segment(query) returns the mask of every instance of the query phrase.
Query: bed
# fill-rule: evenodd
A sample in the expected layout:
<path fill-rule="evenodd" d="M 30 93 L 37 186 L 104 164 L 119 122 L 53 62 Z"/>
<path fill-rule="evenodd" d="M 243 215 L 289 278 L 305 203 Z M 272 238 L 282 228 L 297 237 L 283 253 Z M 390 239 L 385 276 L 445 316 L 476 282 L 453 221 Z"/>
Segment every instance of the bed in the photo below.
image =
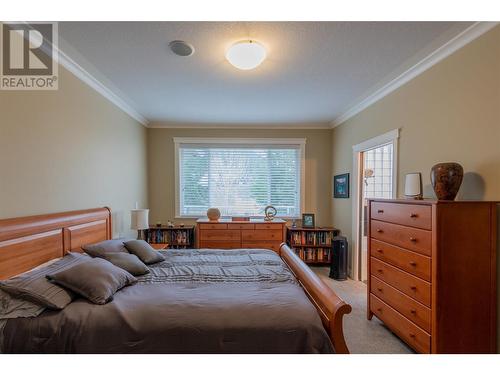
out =
<path fill-rule="evenodd" d="M 162 252 L 167 260 L 150 266 L 150 273 L 139 278 L 137 284 L 126 287 L 116 293 L 112 302 L 102 305 L 94 305 L 82 297 L 75 300 L 60 311 L 47 310 L 33 318 L 6 319 L 0 332 L 1 351 L 8 353 L 331 353 L 348 354 L 348 349 L 343 335 L 342 324 L 343 316 L 351 311 L 351 307 L 343 301 L 314 274 L 284 243 L 279 254 L 269 250 L 248 249 L 232 250 L 169 250 Z M 30 217 L 0 220 L 0 280 L 29 270 L 52 259 L 59 258 L 70 252 L 81 252 L 81 246 L 111 238 L 111 214 L 108 208 L 94 209 Z"/>

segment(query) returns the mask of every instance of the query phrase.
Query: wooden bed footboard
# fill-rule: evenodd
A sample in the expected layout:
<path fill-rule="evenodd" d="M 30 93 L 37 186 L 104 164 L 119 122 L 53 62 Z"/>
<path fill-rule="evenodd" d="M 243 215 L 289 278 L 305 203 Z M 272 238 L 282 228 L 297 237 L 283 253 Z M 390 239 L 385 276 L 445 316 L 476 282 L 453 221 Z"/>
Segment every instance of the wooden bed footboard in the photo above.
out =
<path fill-rule="evenodd" d="M 322 320 L 323 325 L 329 335 L 337 354 L 348 354 L 349 352 L 345 340 L 343 332 L 343 315 L 349 313 L 353 310 L 350 305 L 346 303 L 333 292 L 284 242 L 280 246 L 280 256 L 290 269 L 298 280 L 309 298 L 316 308 Z"/>

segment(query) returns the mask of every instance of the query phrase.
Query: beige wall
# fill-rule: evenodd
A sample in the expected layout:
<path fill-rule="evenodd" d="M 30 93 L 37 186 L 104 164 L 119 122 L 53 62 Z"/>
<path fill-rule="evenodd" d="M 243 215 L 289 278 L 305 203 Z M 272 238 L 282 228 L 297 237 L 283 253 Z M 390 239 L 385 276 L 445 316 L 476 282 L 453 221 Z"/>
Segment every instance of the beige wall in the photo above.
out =
<path fill-rule="evenodd" d="M 331 141 L 331 129 L 319 130 L 277 129 L 273 130 L 261 129 L 173 129 L 157 128 L 148 130 L 149 186 L 150 220 L 152 224 L 160 220 L 163 224 L 168 220 L 174 220 L 175 212 L 175 181 L 174 148 L 173 137 L 217 137 L 250 138 L 307 138 L 306 145 L 305 191 L 306 195 L 305 204 L 305 210 L 316 214 L 317 225 L 330 225 L 330 219 L 331 185 L 330 179 L 331 163 L 330 155 Z M 188 223 L 193 221 L 187 220 L 175 219 L 177 223 L 181 222 Z"/>
<path fill-rule="evenodd" d="M 491 31 L 444 60 L 391 94 L 333 130 L 332 137 L 332 162 L 333 174 L 348 172 L 352 173 L 352 146 L 393 129 L 400 128 L 398 171 L 398 196 L 402 197 L 405 173 L 422 171 L 425 197 L 434 197 L 429 176 L 431 167 L 438 162 L 457 161 L 464 167 L 465 177 L 458 199 L 500 200 L 500 26 Z M 332 205 L 332 221 L 350 236 L 352 200 L 334 199 Z"/>
<path fill-rule="evenodd" d="M 138 201 L 141 206 L 147 206 L 147 143 L 146 128 L 130 117 L 88 86 L 61 67 L 59 71 L 59 91 L 0 91 L 0 218 L 5 218 L 103 206 L 108 205 L 113 210 L 114 236 L 134 234 L 129 229 L 130 217 L 129 210 Z"/>
<path fill-rule="evenodd" d="M 438 162 L 455 161 L 463 165 L 465 173 L 464 180 L 457 199 L 500 200 L 500 26 L 489 32 L 425 72 L 396 91 L 336 128 L 332 135 L 332 173 L 352 172 L 352 145 L 396 128 L 400 128 L 398 171 L 398 196 L 402 197 L 404 186 L 404 174 L 411 172 L 422 172 L 425 197 L 434 197 L 430 182 L 429 173 L 432 166 Z M 332 222 L 351 238 L 352 200 L 334 199 L 332 205 Z"/>

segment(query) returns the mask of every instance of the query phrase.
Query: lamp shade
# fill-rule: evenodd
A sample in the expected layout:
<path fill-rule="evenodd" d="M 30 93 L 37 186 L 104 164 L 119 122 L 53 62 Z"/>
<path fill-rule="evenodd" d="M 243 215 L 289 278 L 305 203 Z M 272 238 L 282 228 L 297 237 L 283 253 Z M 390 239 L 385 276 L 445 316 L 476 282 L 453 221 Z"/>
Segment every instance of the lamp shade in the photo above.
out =
<path fill-rule="evenodd" d="M 422 182 L 421 173 L 408 173 L 410 174 L 406 174 L 405 183 L 405 190 L 404 192 L 405 196 L 409 197 L 420 198 L 422 195 Z"/>
<path fill-rule="evenodd" d="M 135 230 L 139 230 L 148 229 L 149 227 L 148 217 L 149 213 L 149 209 L 135 209 L 131 210 L 131 229 Z"/>

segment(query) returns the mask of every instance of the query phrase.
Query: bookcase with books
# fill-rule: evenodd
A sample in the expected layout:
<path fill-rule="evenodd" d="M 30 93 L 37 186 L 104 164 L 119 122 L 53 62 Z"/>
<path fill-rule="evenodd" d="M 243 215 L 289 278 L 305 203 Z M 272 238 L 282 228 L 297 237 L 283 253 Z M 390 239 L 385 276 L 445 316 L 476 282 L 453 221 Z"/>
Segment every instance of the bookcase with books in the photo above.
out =
<path fill-rule="evenodd" d="M 310 264 L 326 265 L 331 263 L 333 252 L 333 238 L 339 234 L 339 230 L 331 227 L 306 228 L 296 227 L 296 228 L 287 228 L 287 240 L 288 244 L 305 263 Z"/>
<path fill-rule="evenodd" d="M 165 226 L 157 227 L 159 226 L 154 226 L 145 231 L 146 233 L 146 242 L 155 244 L 162 243 L 168 244 L 170 249 L 185 249 L 194 247 L 194 226 L 185 226 L 181 227 L 179 226 L 169 227 Z"/>

